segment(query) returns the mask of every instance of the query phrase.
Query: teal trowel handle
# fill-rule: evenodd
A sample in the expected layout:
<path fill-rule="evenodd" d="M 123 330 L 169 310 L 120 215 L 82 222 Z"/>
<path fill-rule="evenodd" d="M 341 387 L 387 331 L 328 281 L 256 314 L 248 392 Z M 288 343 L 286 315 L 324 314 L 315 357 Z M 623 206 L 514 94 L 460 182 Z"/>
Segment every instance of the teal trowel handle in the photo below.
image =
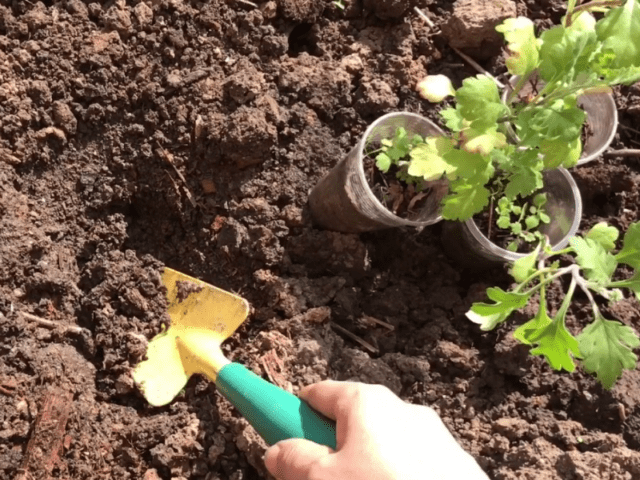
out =
<path fill-rule="evenodd" d="M 240 412 L 271 446 L 281 440 L 292 438 L 304 438 L 336 449 L 336 442 L 335 423 L 314 410 L 304 401 L 261 378 L 240 364 L 230 362 L 219 371 L 216 381 L 218 389 Z"/>

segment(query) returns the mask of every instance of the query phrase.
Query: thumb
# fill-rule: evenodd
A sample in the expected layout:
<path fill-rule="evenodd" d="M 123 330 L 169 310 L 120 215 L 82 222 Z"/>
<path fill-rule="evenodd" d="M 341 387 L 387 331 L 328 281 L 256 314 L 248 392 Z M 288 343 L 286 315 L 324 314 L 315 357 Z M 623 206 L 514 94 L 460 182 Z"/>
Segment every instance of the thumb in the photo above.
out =
<path fill-rule="evenodd" d="M 323 458 L 335 452 L 329 447 L 322 445 L 303 439 L 289 439 L 279 442 L 267 449 L 264 460 L 267 470 L 279 480 L 307 480 L 312 465 L 321 458 Z"/>

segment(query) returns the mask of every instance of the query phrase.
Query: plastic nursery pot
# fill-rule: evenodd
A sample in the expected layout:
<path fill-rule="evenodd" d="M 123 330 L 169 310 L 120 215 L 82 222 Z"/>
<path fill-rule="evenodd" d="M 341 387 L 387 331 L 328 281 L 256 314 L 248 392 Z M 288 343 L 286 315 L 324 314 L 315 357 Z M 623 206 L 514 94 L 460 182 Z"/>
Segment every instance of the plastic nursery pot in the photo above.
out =
<path fill-rule="evenodd" d="M 541 191 L 547 194 L 546 212 L 552 221 L 548 224 L 542 224 L 538 231 L 548 236 L 553 250 L 560 250 L 566 246 L 579 227 L 582 213 L 582 202 L 579 190 L 575 181 L 568 171 L 563 167 L 543 172 L 544 186 Z M 472 218 L 464 222 L 444 221 L 442 237 L 444 250 L 452 257 L 465 266 L 482 268 L 501 263 L 512 262 L 527 255 L 527 253 L 518 253 L 509 251 L 498 246 L 487 238 L 480 230 Z"/>
<path fill-rule="evenodd" d="M 350 153 L 328 172 L 312 190 L 309 196 L 310 211 L 314 222 L 322 228 L 347 233 L 357 233 L 394 227 L 409 226 L 420 227 L 430 225 L 441 220 L 440 211 L 441 200 L 447 192 L 439 191 L 432 195 L 412 220 L 401 218 L 390 211 L 376 198 L 366 179 L 363 161 L 365 148 L 385 138 L 393 137 L 397 128 L 402 127 L 406 130 L 410 138 L 416 134 L 423 136 L 433 136 L 446 135 L 439 127 L 424 117 L 408 112 L 394 112 L 382 116 L 370 125 Z"/>
<path fill-rule="evenodd" d="M 585 125 L 586 127 L 586 139 L 583 146 L 583 152 L 576 165 L 582 165 L 598 158 L 612 142 L 618 127 L 618 114 L 613 95 L 610 93 L 590 93 L 579 96 L 577 100 L 579 106 L 585 111 L 586 115 Z M 502 99 L 505 101 L 520 78 L 517 76 L 513 76 L 508 85 L 504 90 Z M 531 84 L 528 84 L 522 89 L 521 94 L 526 94 L 532 91 Z M 542 81 L 537 84 L 542 86 Z"/>

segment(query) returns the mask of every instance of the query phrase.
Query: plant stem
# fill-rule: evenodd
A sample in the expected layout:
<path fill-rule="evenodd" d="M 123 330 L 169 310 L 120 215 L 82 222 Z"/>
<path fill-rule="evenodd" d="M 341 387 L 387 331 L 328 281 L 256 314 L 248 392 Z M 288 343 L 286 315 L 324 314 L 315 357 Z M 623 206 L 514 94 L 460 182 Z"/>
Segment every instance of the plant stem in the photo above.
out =
<path fill-rule="evenodd" d="M 490 198 L 489 217 L 488 223 L 487 240 L 491 240 L 492 221 L 493 215 L 493 209 L 494 199 L 493 194 Z"/>
<path fill-rule="evenodd" d="M 554 280 L 562 276 L 575 270 L 579 270 L 579 267 L 576 265 L 573 265 L 557 270 L 554 274 L 540 281 L 540 283 L 534 287 L 523 293 L 526 295 L 531 295 L 539 290 L 544 286 L 548 284 Z M 515 290 L 516 293 L 520 293 L 519 292 L 520 287 L 528 283 L 536 277 L 542 275 L 549 273 L 551 270 L 551 268 L 547 268 L 542 271 L 538 271 L 533 274 L 527 279 L 518 286 Z"/>
<path fill-rule="evenodd" d="M 524 86 L 529 80 L 533 74 L 535 72 L 533 71 L 527 74 L 527 75 L 520 77 L 516 85 L 513 89 L 509 95 L 507 99 L 507 104 L 510 105 L 517 94 L 521 91 Z"/>
<path fill-rule="evenodd" d="M 589 288 L 588 289 L 587 281 L 579 274 L 579 270 L 575 270 L 571 272 L 573 278 L 577 284 L 586 295 L 594 308 L 597 309 L 597 305 L 593 296 Z"/>
<path fill-rule="evenodd" d="M 562 319 L 563 322 L 572 299 L 576 286 L 577 282 L 576 275 L 572 273 L 572 279 L 570 285 L 563 301 L 555 316 L 556 320 Z"/>
<path fill-rule="evenodd" d="M 595 0 L 588 3 L 580 5 L 573 10 L 573 12 L 568 12 L 565 23 L 567 27 L 571 26 L 573 16 L 581 12 L 600 7 L 612 7 L 621 6 L 624 4 L 624 0 Z"/>

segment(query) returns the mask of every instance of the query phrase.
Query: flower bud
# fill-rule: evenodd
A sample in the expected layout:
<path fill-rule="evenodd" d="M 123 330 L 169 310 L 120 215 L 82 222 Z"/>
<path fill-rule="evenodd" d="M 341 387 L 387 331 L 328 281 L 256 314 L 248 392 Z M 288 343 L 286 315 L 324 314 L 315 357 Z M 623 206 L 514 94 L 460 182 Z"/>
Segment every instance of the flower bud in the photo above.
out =
<path fill-rule="evenodd" d="M 450 95 L 455 95 L 455 91 L 449 78 L 444 75 L 438 74 L 440 75 L 428 75 L 417 84 L 416 89 L 421 97 L 431 102 L 436 103 L 440 102 Z"/>

